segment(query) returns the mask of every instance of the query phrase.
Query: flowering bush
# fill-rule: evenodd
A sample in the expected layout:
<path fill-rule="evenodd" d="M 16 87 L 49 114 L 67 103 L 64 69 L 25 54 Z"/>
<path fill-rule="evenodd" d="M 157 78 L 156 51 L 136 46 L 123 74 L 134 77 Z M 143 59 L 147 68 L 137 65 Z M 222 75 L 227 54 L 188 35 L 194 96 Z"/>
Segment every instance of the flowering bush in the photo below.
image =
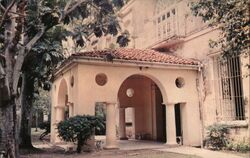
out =
<path fill-rule="evenodd" d="M 216 124 L 209 126 L 207 129 L 207 136 L 205 140 L 205 143 L 206 147 L 215 150 L 220 150 L 226 147 L 228 143 L 228 136 L 229 130 L 227 126 L 225 125 L 221 125 Z"/>
<path fill-rule="evenodd" d="M 249 139 L 244 139 L 240 141 L 229 141 L 229 143 L 227 145 L 227 149 L 230 150 L 236 151 L 239 152 L 245 152 L 250 151 L 250 139 L 248 138 Z"/>

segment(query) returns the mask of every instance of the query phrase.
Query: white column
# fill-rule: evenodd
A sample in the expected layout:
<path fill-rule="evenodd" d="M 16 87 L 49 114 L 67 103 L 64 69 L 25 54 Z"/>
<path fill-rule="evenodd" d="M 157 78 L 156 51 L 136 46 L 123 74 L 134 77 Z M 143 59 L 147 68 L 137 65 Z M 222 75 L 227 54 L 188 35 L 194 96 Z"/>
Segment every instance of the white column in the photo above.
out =
<path fill-rule="evenodd" d="M 55 143 L 58 143 L 63 141 L 58 137 L 58 135 L 57 124 L 62 121 L 64 120 L 64 106 L 59 106 L 61 105 L 55 107 L 56 119 L 55 124 L 53 125 L 55 129 Z"/>
<path fill-rule="evenodd" d="M 69 103 L 69 117 L 73 117 L 74 113 L 73 111 L 74 109 L 74 104 L 73 103 Z"/>
<path fill-rule="evenodd" d="M 57 106 L 55 107 L 56 115 L 56 123 L 60 123 L 59 122 L 64 120 L 64 106 Z"/>
<path fill-rule="evenodd" d="M 114 149 L 118 148 L 117 144 L 116 135 L 116 115 L 115 111 L 116 111 L 115 107 L 115 103 L 106 103 L 106 144 L 105 149 Z"/>
<path fill-rule="evenodd" d="M 126 128 L 125 113 L 125 108 L 120 108 L 119 111 L 119 127 L 120 139 L 123 140 L 127 140 L 126 133 Z"/>
<path fill-rule="evenodd" d="M 175 111 L 174 106 L 175 108 L 174 104 L 175 105 L 174 103 L 169 103 L 165 104 L 166 106 L 166 130 L 167 140 L 166 144 L 169 145 L 175 145 L 177 144 L 176 139 L 176 132 L 175 115 Z"/>
<path fill-rule="evenodd" d="M 135 139 L 135 108 L 131 108 L 131 113 L 132 127 L 132 139 Z"/>

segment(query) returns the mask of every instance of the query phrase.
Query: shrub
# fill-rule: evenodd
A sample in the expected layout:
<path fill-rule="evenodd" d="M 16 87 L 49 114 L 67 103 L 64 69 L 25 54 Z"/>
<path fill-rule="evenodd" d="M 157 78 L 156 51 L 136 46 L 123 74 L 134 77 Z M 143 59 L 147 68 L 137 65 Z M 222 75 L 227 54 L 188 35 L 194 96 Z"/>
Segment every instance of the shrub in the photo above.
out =
<path fill-rule="evenodd" d="M 99 117 L 86 115 L 81 116 L 77 115 L 79 116 L 75 116 L 68 119 L 59 123 L 58 125 L 58 129 L 59 137 L 68 142 L 76 142 L 77 144 L 77 152 L 80 153 L 81 153 L 83 145 L 87 145 L 87 142 L 94 133 L 96 127 L 96 129 L 98 129 L 103 128 L 104 124 L 104 123 Z"/>
<path fill-rule="evenodd" d="M 245 140 L 245 139 L 241 141 L 229 141 L 229 143 L 227 145 L 227 149 L 230 150 L 231 150 L 239 152 L 245 152 L 250 151 L 250 143 L 249 139 Z"/>
<path fill-rule="evenodd" d="M 99 118 L 99 119 L 103 124 L 103 126 L 96 128 L 95 129 L 95 135 L 105 135 L 106 133 L 106 117 L 100 116 L 95 116 Z"/>
<path fill-rule="evenodd" d="M 226 147 L 228 143 L 228 136 L 229 130 L 227 126 L 225 125 L 214 124 L 214 125 L 209 126 L 207 129 L 207 136 L 205 140 L 205 143 L 206 147 L 207 147 L 214 150 L 220 150 Z"/>

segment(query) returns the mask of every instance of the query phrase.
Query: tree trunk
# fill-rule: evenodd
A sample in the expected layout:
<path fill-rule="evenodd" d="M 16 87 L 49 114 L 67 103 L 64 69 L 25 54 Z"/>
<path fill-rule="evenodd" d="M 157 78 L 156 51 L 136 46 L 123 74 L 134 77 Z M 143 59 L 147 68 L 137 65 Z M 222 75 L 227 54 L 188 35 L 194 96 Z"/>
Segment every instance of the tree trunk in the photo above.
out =
<path fill-rule="evenodd" d="M 84 141 L 80 138 L 79 137 L 77 144 L 77 153 L 81 153 L 82 152 L 82 148 L 84 144 Z"/>
<path fill-rule="evenodd" d="M 1 156 L 5 158 L 6 157 L 14 158 L 16 156 L 15 149 L 15 141 L 14 137 L 15 133 L 14 115 L 13 115 L 15 112 L 13 107 L 15 106 L 15 100 L 13 99 L 6 101 L 0 101 L 0 127 L 1 131 L 0 142 L 0 158 Z"/>
<path fill-rule="evenodd" d="M 24 148 L 28 149 L 33 148 L 31 136 L 31 130 L 32 112 L 33 93 L 34 91 L 34 80 L 28 77 L 27 74 L 24 73 L 23 78 L 23 86 L 21 106 L 21 117 L 20 142 L 20 148 Z"/>

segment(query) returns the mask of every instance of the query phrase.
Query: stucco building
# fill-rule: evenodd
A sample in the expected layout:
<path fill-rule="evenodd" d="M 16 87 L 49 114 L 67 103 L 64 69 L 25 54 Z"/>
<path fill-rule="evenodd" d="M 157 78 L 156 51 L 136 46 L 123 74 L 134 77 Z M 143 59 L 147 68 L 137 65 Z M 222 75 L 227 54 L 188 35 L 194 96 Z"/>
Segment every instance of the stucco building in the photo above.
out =
<path fill-rule="evenodd" d="M 115 38 L 108 36 L 99 39 L 92 36 L 85 52 L 76 54 L 69 57 L 55 74 L 55 78 L 52 90 L 52 127 L 51 142 L 59 141 L 56 135 L 55 124 L 65 118 L 65 109 L 69 116 L 88 114 L 94 115 L 96 103 L 101 103 L 105 105 L 107 122 L 106 129 L 107 141 L 106 148 L 114 148 L 118 146 L 116 140 L 117 126 L 120 139 L 127 138 L 126 129 L 129 123 L 132 127 L 132 137 L 138 139 L 147 139 L 165 142 L 169 144 L 180 143 L 186 145 L 199 146 L 204 138 L 206 127 L 215 123 L 228 124 L 231 128 L 231 136 L 237 139 L 249 138 L 249 94 L 250 81 L 249 70 L 245 65 L 249 63 L 249 55 L 243 55 L 220 61 L 220 50 L 209 48 L 209 39 L 216 40 L 220 34 L 219 29 L 209 27 L 198 17 L 193 16 L 188 5 L 189 0 L 130 0 L 119 12 L 122 30 L 127 30 L 130 34 L 131 40 L 127 48 L 118 49 L 115 43 Z"/>

